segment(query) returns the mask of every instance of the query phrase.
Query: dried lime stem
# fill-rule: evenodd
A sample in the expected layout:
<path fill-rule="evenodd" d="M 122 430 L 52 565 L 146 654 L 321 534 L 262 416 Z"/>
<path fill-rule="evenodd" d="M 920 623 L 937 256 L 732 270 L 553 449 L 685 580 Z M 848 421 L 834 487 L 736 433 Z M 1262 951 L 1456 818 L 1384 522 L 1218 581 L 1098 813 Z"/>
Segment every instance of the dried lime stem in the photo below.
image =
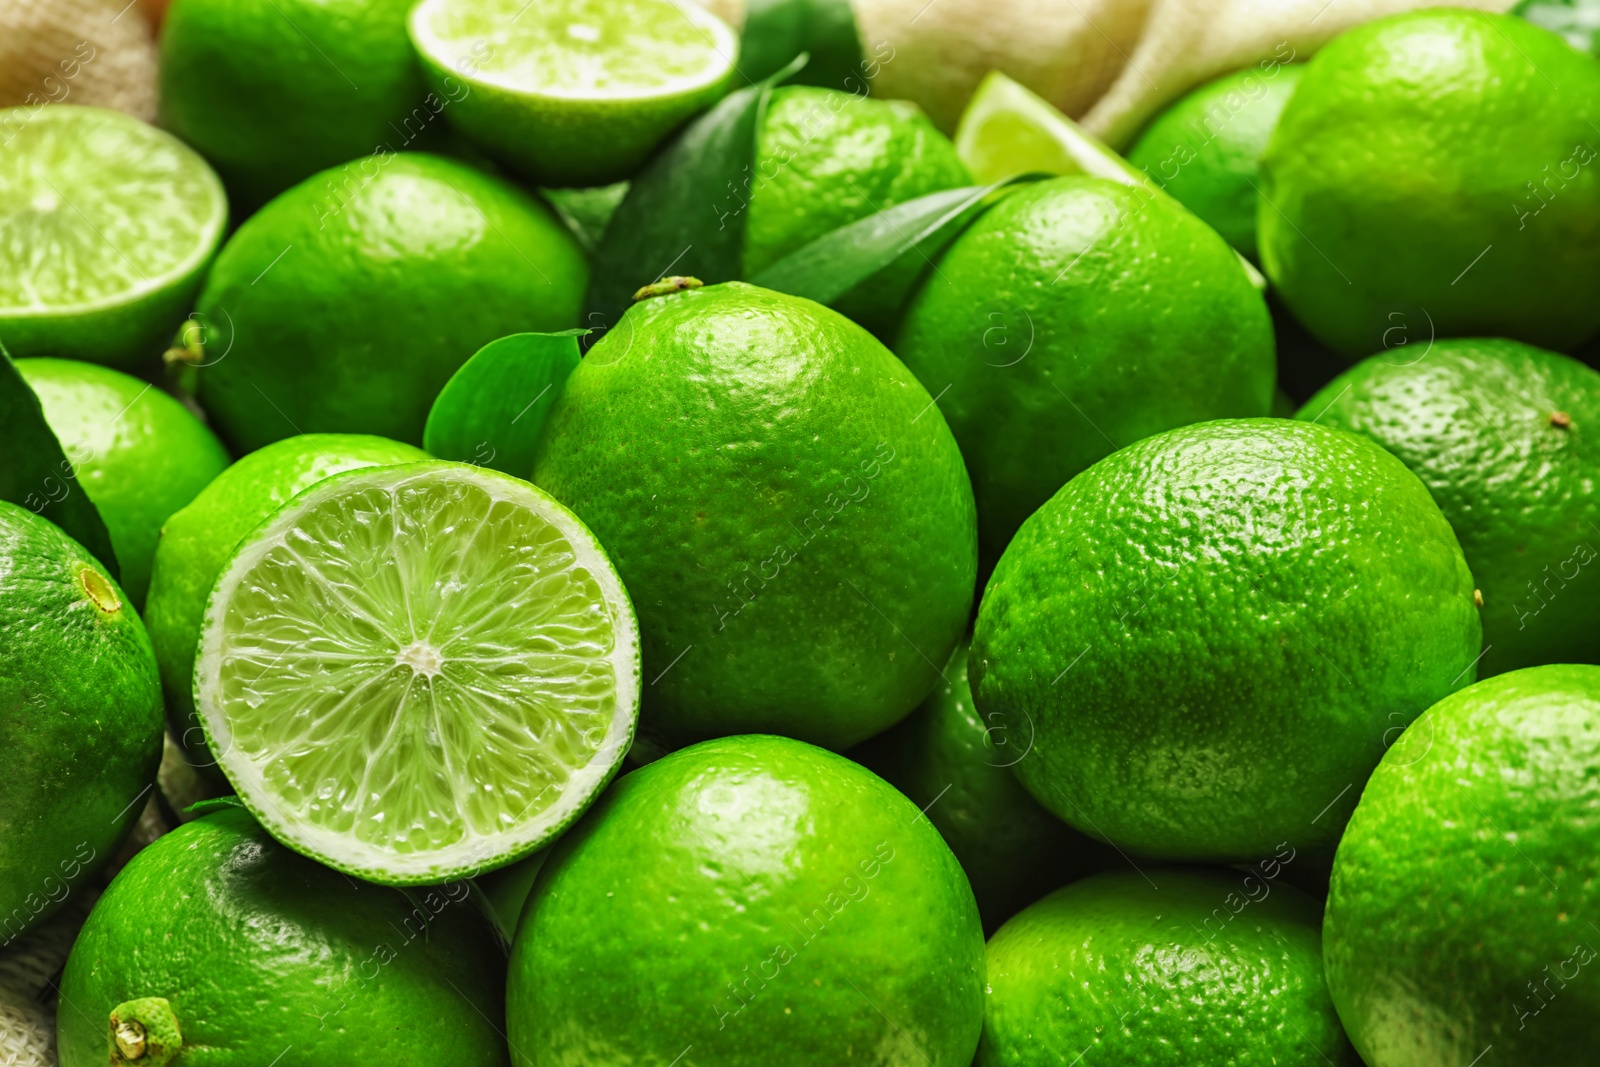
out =
<path fill-rule="evenodd" d="M 181 1051 L 182 1039 L 176 1016 L 169 1002 L 165 998 L 149 997 L 124 1002 L 111 1011 L 109 1024 L 110 1066 L 115 1067 L 134 1065 L 141 1067 L 164 1067 Z"/>

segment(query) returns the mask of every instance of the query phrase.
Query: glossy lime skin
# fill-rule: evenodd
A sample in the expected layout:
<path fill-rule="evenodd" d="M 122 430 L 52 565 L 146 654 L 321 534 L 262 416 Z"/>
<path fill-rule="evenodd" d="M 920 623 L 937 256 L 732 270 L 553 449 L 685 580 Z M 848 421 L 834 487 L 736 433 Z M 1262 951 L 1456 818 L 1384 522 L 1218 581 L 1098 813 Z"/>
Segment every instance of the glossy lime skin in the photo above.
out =
<path fill-rule="evenodd" d="M 634 305 L 573 372 L 550 413 L 532 479 L 578 515 L 603 543 L 632 597 L 640 621 L 645 681 L 641 730 L 677 742 L 735 733 L 772 731 L 841 750 L 903 719 L 930 691 L 967 622 L 976 574 L 976 531 L 971 490 L 956 444 L 926 391 L 892 354 L 856 324 L 815 303 L 736 282 L 651 298 Z"/>
<path fill-rule="evenodd" d="M 1600 1034 L 1600 987 L 1592 970 L 1600 961 L 1600 849 L 1600 667 L 1552 664 L 1499 675 L 1452 695 L 1428 710 L 1387 754 L 1370 780 L 1337 851 L 1324 930 L 1329 986 L 1347 1032 L 1370 1067 L 1455 1067 L 1588 1062 Z"/>
<path fill-rule="evenodd" d="M 988 211 L 953 244 L 912 300 L 894 349 L 938 400 L 967 461 L 977 499 L 983 556 L 994 561 L 1022 523 L 1069 479 L 1116 449 L 1163 430 L 1207 419 L 1266 415 L 1276 375 L 1270 314 L 1225 241 L 1176 202 L 1102 179 L 1075 177 L 1039 182 L 1017 191 Z"/>
<path fill-rule="evenodd" d="M 913 804 L 876 776 L 844 758 L 790 739 L 749 734 L 709 741 L 675 753 L 621 779 L 559 844 L 539 875 L 513 947 L 508 996 L 508 1036 L 516 1064 L 543 1067 L 668 1062 L 692 1045 L 687 1060 L 704 1067 L 758 1063 L 780 1066 L 970 1065 L 982 1023 L 983 937 L 973 897 L 956 859 Z"/>
<path fill-rule="evenodd" d="M 206 603 L 217 577 L 244 537 L 298 493 L 332 475 L 361 467 L 418 462 L 429 458 L 419 449 L 388 439 L 364 435 L 312 434 L 292 437 L 249 454 L 219 475 L 187 506 L 168 519 L 155 555 L 150 591 L 144 615 L 159 666 L 161 681 L 175 738 L 202 766 L 212 765 L 194 703 L 194 664 Z"/>
<path fill-rule="evenodd" d="M 72 360 L 26 359 L 15 364 L 39 399 L 48 423 L 73 464 L 75 476 L 107 525 L 120 569 L 120 583 L 136 610 L 142 609 L 161 526 L 170 515 L 186 505 L 229 464 L 228 454 L 214 434 L 177 400 L 141 380 L 110 369 Z"/>
<path fill-rule="evenodd" d="M 0 746 L 6 754 L 7 772 L 0 779 L 0 947 L 52 914 L 81 883 L 110 861 L 137 818 L 161 757 L 163 724 L 157 666 L 143 626 L 103 568 L 84 549 L 48 521 L 14 504 L 0 501 Z"/>
<path fill-rule="evenodd" d="M 60 982 L 63 1003 L 74 1005 L 57 1016 L 61 1067 L 104 1067 L 108 1053 L 107 1019 L 118 1004 L 144 997 L 165 997 L 177 1018 L 184 1048 L 170 1064 L 230 1067 L 358 1067 L 373 1064 L 500 1066 L 510 1062 L 501 1034 L 504 988 L 501 948 L 488 921 L 468 900 L 470 884 L 463 880 L 407 893 L 350 879 L 281 847 L 242 809 L 227 808 L 180 827 L 139 852 L 100 899 L 79 936 Z"/>
<path fill-rule="evenodd" d="M 1472 11 L 1434 9 L 1381 18 L 1343 34 L 1313 57 L 1263 156 L 1260 249 L 1265 272 L 1297 317 L 1322 341 L 1352 359 L 1380 351 L 1397 315 L 1420 323 L 1425 313 L 1438 336 L 1503 336 L 1560 350 L 1575 345 L 1600 329 L 1600 305 L 1591 298 L 1600 284 L 1600 162 L 1593 128 L 1600 123 L 1600 64 L 1550 32 L 1515 18 Z"/>
<path fill-rule="evenodd" d="M 1454 529 L 1483 598 L 1484 653 L 1478 677 L 1542 663 L 1600 663 L 1600 552 L 1600 373 L 1565 356 L 1506 340 L 1445 340 L 1425 351 L 1411 348 L 1372 357 L 1340 376 L 1308 401 L 1298 416 L 1370 436 L 1420 476 Z"/>
<path fill-rule="evenodd" d="M 432 155 L 411 153 L 368 159 L 314 176 L 280 196 L 241 226 L 224 247 L 200 296 L 196 318 L 206 334 L 197 395 L 224 438 L 242 453 L 299 432 L 371 433 L 420 444 L 430 404 L 451 375 L 485 343 L 511 333 L 556 331 L 576 326 L 588 270 L 576 241 L 548 208 L 519 188 L 460 163 Z"/>
<path fill-rule="evenodd" d="M 317 171 L 383 150 L 396 153 L 439 131 L 447 98 L 427 93 L 404 25 L 412 0 L 173 0 L 161 33 L 161 123 L 202 153 L 221 174 L 237 206 L 248 211 Z"/>
<path fill-rule="evenodd" d="M 1187 1067 L 1197 1064 L 1260 1067 L 1321 1064 L 1355 1067 L 1357 1063 L 1341 1030 L 1323 978 L 1318 905 L 1283 881 L 1232 871 L 1145 866 L 1144 870 L 1099 874 L 1062 888 L 1013 918 L 988 943 L 984 1035 L 974 1067 L 1058 1067 L 1075 1061 L 1112 1067 Z"/>
<path fill-rule="evenodd" d="M 1255 261 L 1258 257 L 1256 236 L 1260 158 L 1282 111 L 1304 71 L 1304 64 L 1289 64 L 1262 70 L 1254 67 L 1219 78 L 1181 98 L 1153 120 L 1127 152 L 1127 161 L 1142 169 L 1167 192 L 1220 233 L 1239 252 Z"/>
<path fill-rule="evenodd" d="M 1450 526 L 1415 475 L 1367 438 L 1285 418 L 1219 421 L 1169 431 L 1125 448 L 1074 479 L 1023 527 L 994 572 L 979 609 L 970 667 L 978 710 L 989 720 L 1035 729 L 1035 747 L 1014 771 L 1039 802 L 1082 830 L 1137 854 L 1183 860 L 1236 862 L 1271 854 L 1282 842 L 1305 853 L 1332 845 L 1386 744 L 1435 700 L 1470 682 L 1482 640 L 1470 573 Z"/>
<path fill-rule="evenodd" d="M 821 236 L 864 217 L 931 193 L 972 183 L 953 146 L 918 107 L 906 101 L 872 99 L 835 90 L 796 86 L 774 90 L 757 141 L 754 176 L 749 192 L 743 258 L 744 276 L 750 277 Z"/>
<path fill-rule="evenodd" d="M 973 704 L 967 669 L 968 648 L 965 643 L 954 652 L 933 692 L 909 718 L 848 754 L 885 778 L 922 810 L 959 859 L 971 885 L 987 930 L 991 930 L 1046 893 L 1115 859 L 1115 851 L 1078 832 L 1039 805 L 1019 784 L 1010 767 L 1025 757 L 1033 741 L 1026 729 L 1010 730 L 1002 723 L 984 721 Z"/>

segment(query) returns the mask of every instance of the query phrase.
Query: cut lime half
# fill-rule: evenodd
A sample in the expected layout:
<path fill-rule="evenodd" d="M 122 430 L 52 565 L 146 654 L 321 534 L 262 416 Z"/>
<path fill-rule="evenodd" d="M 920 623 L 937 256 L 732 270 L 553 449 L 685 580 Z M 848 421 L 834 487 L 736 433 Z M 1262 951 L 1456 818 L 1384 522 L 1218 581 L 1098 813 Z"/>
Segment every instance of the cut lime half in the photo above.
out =
<path fill-rule="evenodd" d="M 615 772 L 633 735 L 640 697 L 638 628 L 625 589 L 599 544 L 577 518 L 536 486 L 466 464 L 425 463 L 362 469 L 330 477 L 290 501 L 248 538 L 221 575 L 208 604 L 196 668 L 196 698 L 210 744 L 241 799 L 281 842 L 348 874 L 391 885 L 433 883 L 498 867 L 545 844 L 578 815 Z"/>
<path fill-rule="evenodd" d="M 0 109 L 0 340 L 14 357 L 58 356 L 124 366 L 159 353 L 189 309 L 204 268 L 213 255 L 227 224 L 227 203 L 221 182 L 202 158 L 168 134 L 117 111 L 69 105 Z"/>
<path fill-rule="evenodd" d="M 738 53 L 738 36 L 724 21 L 689 0 L 424 0 L 410 13 L 409 32 L 448 119 L 483 151 L 541 183 L 554 186 L 597 186 L 629 177 L 662 139 L 689 117 L 713 104 L 726 91 Z"/>

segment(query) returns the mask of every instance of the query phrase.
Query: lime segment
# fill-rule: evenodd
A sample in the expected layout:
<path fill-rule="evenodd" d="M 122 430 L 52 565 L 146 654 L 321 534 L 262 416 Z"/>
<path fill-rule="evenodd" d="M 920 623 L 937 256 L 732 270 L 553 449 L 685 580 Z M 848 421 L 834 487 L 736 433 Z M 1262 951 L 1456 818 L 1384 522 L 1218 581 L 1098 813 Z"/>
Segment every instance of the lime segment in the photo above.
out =
<path fill-rule="evenodd" d="M 684 120 L 717 100 L 727 88 L 738 52 L 738 38 L 727 24 L 697 5 L 683 0 L 425 0 L 414 9 L 409 22 L 412 39 L 437 92 L 450 101 L 449 120 L 486 152 L 547 185 L 598 185 L 628 177 L 654 146 Z"/>
<path fill-rule="evenodd" d="M 345 872 L 388 884 L 423 884 L 497 867 L 541 846 L 576 816 L 614 772 L 631 739 L 639 701 L 638 629 L 625 590 L 597 542 L 569 511 L 526 482 L 466 465 L 430 463 L 354 471 L 323 481 L 271 517 L 235 555 L 211 594 L 196 672 L 196 696 L 214 752 L 243 800 L 280 841 Z"/>
<path fill-rule="evenodd" d="M 1084 174 L 1142 187 L 1151 187 L 1150 179 L 1042 98 L 1000 72 L 991 72 L 978 88 L 961 119 L 955 137 L 956 151 L 976 180 L 987 183 L 1034 171 L 1058 175 Z"/>
<path fill-rule="evenodd" d="M 0 336 L 14 356 L 58 355 L 107 363 L 125 363 L 156 351 L 187 309 L 203 267 L 217 246 L 226 223 L 227 205 L 221 183 L 203 160 L 171 136 L 119 112 L 65 105 L 0 110 L 0 137 L 7 143 L 0 157 Z"/>

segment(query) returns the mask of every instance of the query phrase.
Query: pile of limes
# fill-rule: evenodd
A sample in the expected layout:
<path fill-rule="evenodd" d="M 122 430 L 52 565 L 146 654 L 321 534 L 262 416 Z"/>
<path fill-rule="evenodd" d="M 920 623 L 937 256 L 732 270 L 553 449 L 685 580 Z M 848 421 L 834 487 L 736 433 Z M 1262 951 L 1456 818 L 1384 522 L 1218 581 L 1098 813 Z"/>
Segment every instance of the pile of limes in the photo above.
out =
<path fill-rule="evenodd" d="M 1140 100 L 1230 54 L 1229 67 L 1112 148 L 996 67 L 978 38 L 902 55 L 874 34 L 891 9 L 860 0 L 172 0 L 93 40 L 48 63 L 54 36 L 18 46 L 61 87 L 0 114 L 0 740 L 0 1062 L 27 1067 L 679 1067 L 1347 1065 L 1481 1067 L 1590 1063 L 1600 1036 L 1600 371 L 1600 3 L 1548 0 L 1404 11 L 1334 34 L 1289 4 L 1290 45 L 1203 42 Z M 69 87 L 104 49 L 107 76 L 158 51 L 159 119 L 74 102 Z M 1164 41 L 1204 21 L 1198 3 L 1090 7 Z M 957 101 L 984 77 L 961 116 L 882 95 L 898 84 Z M 1131 122 L 1125 86 L 1098 106 Z"/>

